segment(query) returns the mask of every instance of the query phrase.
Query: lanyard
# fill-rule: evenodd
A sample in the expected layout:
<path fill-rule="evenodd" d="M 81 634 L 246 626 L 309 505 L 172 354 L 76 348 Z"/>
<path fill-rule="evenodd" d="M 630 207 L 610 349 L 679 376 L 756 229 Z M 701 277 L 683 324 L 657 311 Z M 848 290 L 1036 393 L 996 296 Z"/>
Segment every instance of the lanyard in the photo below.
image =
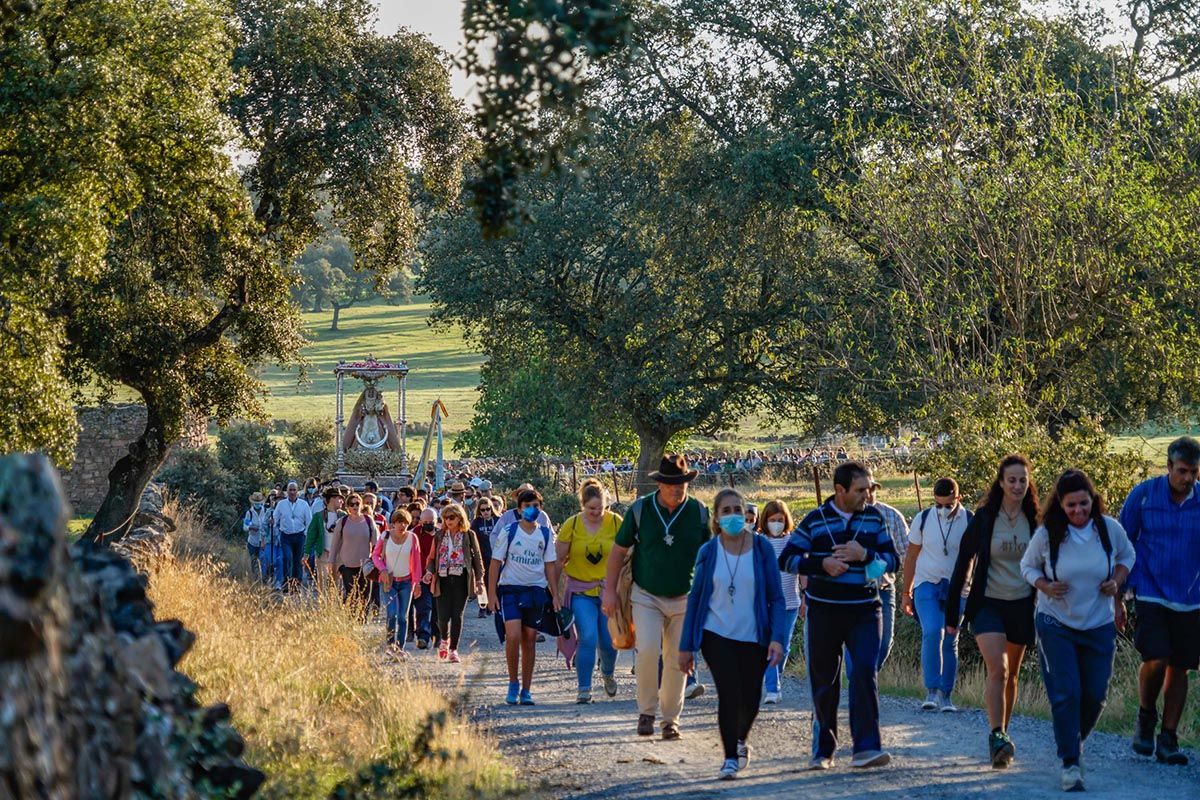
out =
<path fill-rule="evenodd" d="M 943 529 L 942 521 L 940 515 L 934 510 L 934 515 L 938 524 L 939 530 L 943 543 L 943 548 L 944 556 L 948 556 L 948 541 L 951 534 L 954 522 L 954 517 L 952 517 L 948 526 Z"/>
<path fill-rule="evenodd" d="M 859 530 L 855 531 L 851 528 L 850 523 L 853 518 L 853 514 L 850 520 L 845 520 L 844 523 L 847 532 L 851 533 L 851 537 L 850 541 L 856 541 L 857 537 L 862 531 L 862 525 L 860 521 Z M 830 524 L 825 512 L 824 504 L 819 509 L 823 522 L 825 523 L 826 529 L 830 529 Z"/>
<path fill-rule="evenodd" d="M 652 504 L 664 529 L 663 541 L 668 546 L 673 545 L 674 538 L 670 533 L 670 528 L 681 514 L 687 503 L 686 497 L 671 515 L 669 520 L 663 518 L 661 510 L 657 501 L 658 497 L 658 492 L 656 491 Z"/>

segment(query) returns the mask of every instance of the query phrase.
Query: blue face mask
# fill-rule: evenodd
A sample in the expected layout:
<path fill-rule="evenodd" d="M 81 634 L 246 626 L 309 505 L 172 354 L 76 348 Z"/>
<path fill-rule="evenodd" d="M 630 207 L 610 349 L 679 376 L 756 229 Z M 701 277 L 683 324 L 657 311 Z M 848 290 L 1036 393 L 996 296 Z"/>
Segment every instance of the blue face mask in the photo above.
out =
<path fill-rule="evenodd" d="M 866 565 L 864 572 L 868 580 L 877 580 L 882 577 L 886 570 L 886 563 L 880 559 L 876 559 Z"/>
<path fill-rule="evenodd" d="M 529 522 L 533 522 L 538 518 L 539 510 L 536 506 L 527 506 L 521 513 L 522 518 Z"/>
<path fill-rule="evenodd" d="M 720 517 L 719 522 L 720 528 L 727 534 L 733 536 L 737 536 L 744 533 L 746 522 L 743 514 L 730 514 Z"/>
<path fill-rule="evenodd" d="M 264 504 L 262 503 L 257 503 L 253 504 L 253 509 L 257 511 L 260 511 L 264 509 Z"/>

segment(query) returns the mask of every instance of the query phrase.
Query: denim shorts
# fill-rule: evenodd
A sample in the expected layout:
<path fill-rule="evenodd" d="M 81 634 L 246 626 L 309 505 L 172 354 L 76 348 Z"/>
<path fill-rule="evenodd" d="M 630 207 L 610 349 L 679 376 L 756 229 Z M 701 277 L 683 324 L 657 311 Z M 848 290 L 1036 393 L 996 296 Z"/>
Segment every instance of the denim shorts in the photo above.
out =
<path fill-rule="evenodd" d="M 1034 619 L 1035 595 L 1031 594 L 1028 598 L 1013 600 L 1002 600 L 985 597 L 971 624 L 972 633 L 977 636 L 983 633 L 1003 633 L 1009 643 L 1031 647 L 1036 641 L 1036 632 Z"/>
<path fill-rule="evenodd" d="M 506 621 L 520 619 L 524 627 L 535 628 L 540 624 L 550 597 L 548 590 L 544 587 L 532 586 L 501 585 L 497 587 L 501 618 Z"/>

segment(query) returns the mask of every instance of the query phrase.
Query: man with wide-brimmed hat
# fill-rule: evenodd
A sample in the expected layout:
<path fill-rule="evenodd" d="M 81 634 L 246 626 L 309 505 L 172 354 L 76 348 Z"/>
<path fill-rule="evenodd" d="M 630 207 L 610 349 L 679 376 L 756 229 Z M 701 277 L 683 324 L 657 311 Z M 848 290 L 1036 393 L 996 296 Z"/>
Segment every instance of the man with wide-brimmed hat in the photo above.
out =
<path fill-rule="evenodd" d="M 265 565 L 262 560 L 262 553 L 269 548 L 271 534 L 270 529 L 270 511 L 266 509 L 266 497 L 259 491 L 254 491 L 249 498 L 250 506 L 243 517 L 242 524 L 243 530 L 246 535 L 246 543 L 250 561 L 251 574 L 261 580 L 265 580 Z"/>
<path fill-rule="evenodd" d="M 657 490 L 634 501 L 623 521 L 610 554 L 602 600 L 605 613 L 612 617 L 618 604 L 616 588 L 628 553 L 632 547 L 632 616 L 635 629 L 637 656 L 636 667 L 639 714 L 638 735 L 653 735 L 656 712 L 662 711 L 662 739 L 680 739 L 679 720 L 684 701 L 685 675 L 679 668 L 678 650 L 698 549 L 710 537 L 707 509 L 697 500 L 687 496 L 687 486 L 697 475 L 682 455 L 670 454 L 663 458 L 659 469 L 648 476 L 657 483 Z M 662 665 L 661 681 L 658 676 L 660 657 Z"/>

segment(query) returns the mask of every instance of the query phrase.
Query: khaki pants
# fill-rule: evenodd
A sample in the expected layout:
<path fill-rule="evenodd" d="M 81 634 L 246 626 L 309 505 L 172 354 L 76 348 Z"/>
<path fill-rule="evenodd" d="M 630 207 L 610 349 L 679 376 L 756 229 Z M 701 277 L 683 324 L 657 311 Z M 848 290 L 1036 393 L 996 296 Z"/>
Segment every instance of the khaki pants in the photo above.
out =
<path fill-rule="evenodd" d="M 640 714 L 654 716 L 661 706 L 662 724 L 678 724 L 683 705 L 685 686 L 685 675 L 679 670 L 678 659 L 679 645 L 686 611 L 687 595 L 671 598 L 652 595 L 634 583 L 631 594 L 632 614 L 636 632 L 636 664 L 637 700 Z M 661 654 L 663 665 L 660 687 L 658 678 L 658 661 Z"/>

